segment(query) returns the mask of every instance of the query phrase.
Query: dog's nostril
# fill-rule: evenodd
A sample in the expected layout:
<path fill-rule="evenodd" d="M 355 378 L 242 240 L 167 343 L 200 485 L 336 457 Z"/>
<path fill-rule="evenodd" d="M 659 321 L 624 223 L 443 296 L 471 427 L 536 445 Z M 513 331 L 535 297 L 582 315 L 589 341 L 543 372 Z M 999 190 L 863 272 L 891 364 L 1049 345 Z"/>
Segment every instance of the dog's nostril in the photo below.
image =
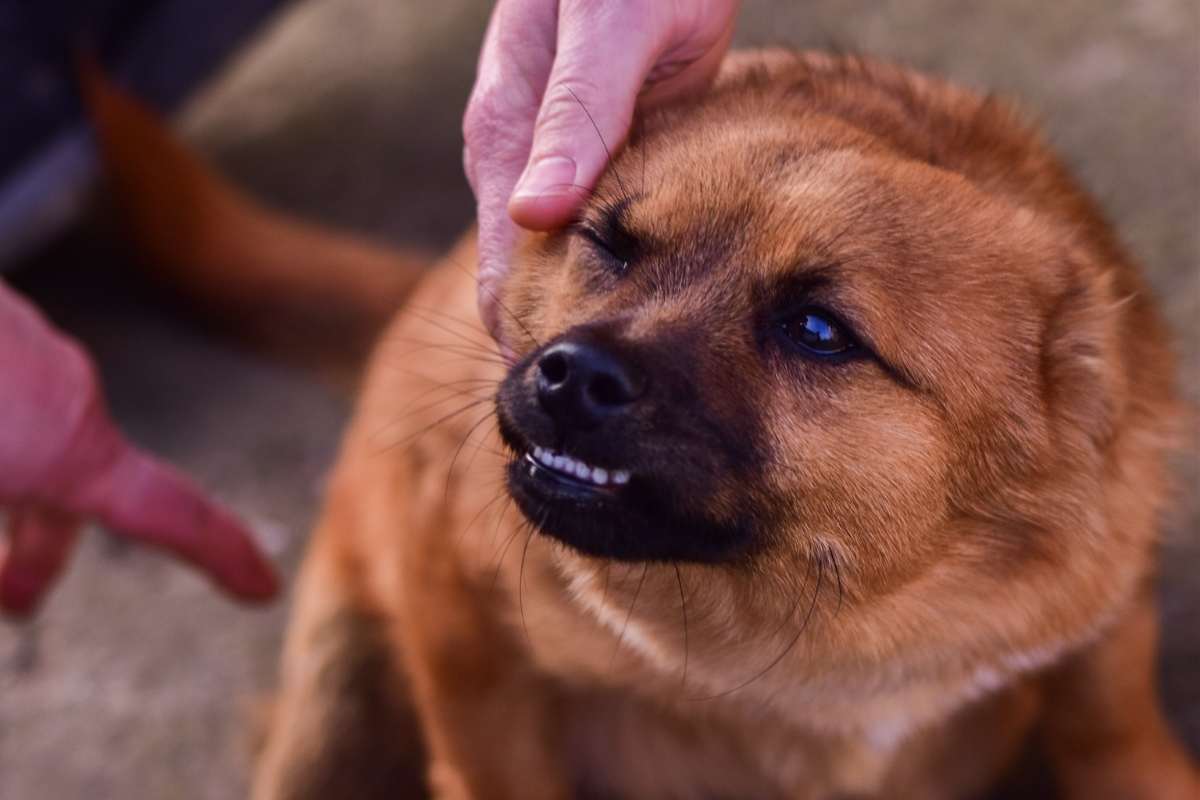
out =
<path fill-rule="evenodd" d="M 550 352 L 538 361 L 538 369 L 547 382 L 553 385 L 562 384 L 568 379 L 570 372 L 570 365 L 565 355 L 559 352 Z"/>
<path fill-rule="evenodd" d="M 645 379 L 631 360 L 598 343 L 566 339 L 549 347 L 535 362 L 536 393 L 539 404 L 562 429 L 574 428 L 584 430 L 596 428 L 604 419 L 621 415 L 632 407 L 645 391 Z"/>

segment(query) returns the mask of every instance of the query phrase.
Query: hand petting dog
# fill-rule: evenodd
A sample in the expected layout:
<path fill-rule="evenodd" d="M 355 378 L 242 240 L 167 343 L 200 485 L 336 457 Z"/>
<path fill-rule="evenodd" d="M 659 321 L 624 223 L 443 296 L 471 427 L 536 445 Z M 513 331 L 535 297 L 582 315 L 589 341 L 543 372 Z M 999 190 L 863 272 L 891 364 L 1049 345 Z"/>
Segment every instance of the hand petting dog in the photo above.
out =
<path fill-rule="evenodd" d="M 625 143 L 635 111 L 702 91 L 712 80 L 730 44 L 740 0 L 691 0 L 687 2 L 638 1 L 599 3 L 576 0 L 502 0 L 495 6 L 480 57 L 477 78 L 464 118 L 464 166 L 478 202 L 479 248 L 479 305 L 482 318 L 494 335 L 498 331 L 498 288 L 508 273 L 518 225 L 531 230 L 551 230 L 567 224 L 582 206 L 611 157 Z"/>

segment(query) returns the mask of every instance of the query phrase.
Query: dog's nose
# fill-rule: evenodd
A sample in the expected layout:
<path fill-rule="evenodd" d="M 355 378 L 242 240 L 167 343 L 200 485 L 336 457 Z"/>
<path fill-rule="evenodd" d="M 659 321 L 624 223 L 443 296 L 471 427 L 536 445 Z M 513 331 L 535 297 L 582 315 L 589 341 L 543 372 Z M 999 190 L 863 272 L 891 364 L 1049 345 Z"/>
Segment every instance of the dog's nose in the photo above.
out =
<path fill-rule="evenodd" d="M 540 404 L 562 429 L 594 429 L 607 419 L 628 410 L 644 392 L 645 380 L 634 366 L 599 345 L 567 340 L 551 345 L 536 361 L 536 385 Z"/>

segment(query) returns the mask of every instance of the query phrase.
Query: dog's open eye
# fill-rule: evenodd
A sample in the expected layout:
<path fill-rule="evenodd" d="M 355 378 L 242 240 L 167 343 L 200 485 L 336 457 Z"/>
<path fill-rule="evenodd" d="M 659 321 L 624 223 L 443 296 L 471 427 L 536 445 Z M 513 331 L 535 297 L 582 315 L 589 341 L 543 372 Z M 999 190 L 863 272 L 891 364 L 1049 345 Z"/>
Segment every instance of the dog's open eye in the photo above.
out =
<path fill-rule="evenodd" d="M 804 352 L 823 357 L 842 355 L 854 350 L 857 346 L 853 336 L 832 314 L 818 307 L 808 307 L 780 322 L 781 331 L 788 340 Z"/>

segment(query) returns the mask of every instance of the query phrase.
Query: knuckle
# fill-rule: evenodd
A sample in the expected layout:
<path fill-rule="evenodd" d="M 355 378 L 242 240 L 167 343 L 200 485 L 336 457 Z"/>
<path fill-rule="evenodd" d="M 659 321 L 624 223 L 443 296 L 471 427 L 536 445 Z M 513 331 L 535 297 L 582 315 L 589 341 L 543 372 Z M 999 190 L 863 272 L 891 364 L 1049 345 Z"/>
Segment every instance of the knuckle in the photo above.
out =
<path fill-rule="evenodd" d="M 511 132 L 523 116 L 532 117 L 533 111 L 517 101 L 503 85 L 495 84 L 485 87 L 476 87 L 468 104 L 463 120 L 463 139 L 468 150 L 474 158 L 484 157 L 500 143 L 511 137 Z"/>
<path fill-rule="evenodd" d="M 462 133 L 464 142 L 464 152 L 478 152 L 482 144 L 481 139 L 485 138 L 484 134 L 494 126 L 493 100 L 485 93 L 476 92 L 470 99 L 463 117 Z"/>
<path fill-rule="evenodd" d="M 85 413 L 99 405 L 103 405 L 104 401 L 100 381 L 94 363 L 82 346 L 73 340 L 67 340 L 62 343 L 63 347 L 60 364 L 61 376 L 75 389 L 81 413 Z"/>

